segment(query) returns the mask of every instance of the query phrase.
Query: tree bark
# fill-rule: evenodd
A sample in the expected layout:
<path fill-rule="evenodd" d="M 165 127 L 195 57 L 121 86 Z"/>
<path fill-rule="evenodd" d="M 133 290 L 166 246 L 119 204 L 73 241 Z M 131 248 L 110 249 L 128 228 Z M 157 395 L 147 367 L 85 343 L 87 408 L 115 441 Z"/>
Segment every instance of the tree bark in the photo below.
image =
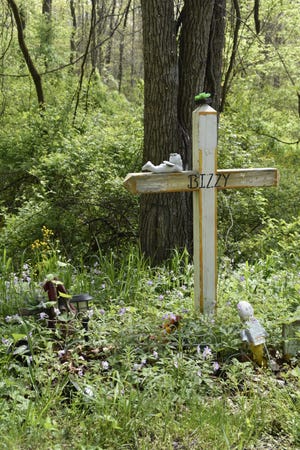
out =
<path fill-rule="evenodd" d="M 204 89 L 205 78 L 208 54 L 210 31 L 210 26 L 212 19 L 214 5 L 214 1 L 185 0 L 182 12 L 182 22 L 179 45 L 179 79 L 178 102 L 178 116 L 182 135 L 184 158 L 189 168 L 192 168 L 191 138 L 192 134 L 192 112 L 195 107 L 194 96 Z"/>
<path fill-rule="evenodd" d="M 223 50 L 225 43 L 225 24 L 226 0 L 219 0 L 215 2 L 211 23 L 208 49 L 206 71 L 204 85 L 204 91 L 212 93 L 212 107 L 220 113 L 222 100 L 221 96 L 222 90 L 222 78 L 223 56 Z"/>
<path fill-rule="evenodd" d="M 224 40 L 224 9 L 226 0 L 185 0 L 179 22 L 175 21 L 175 2 L 171 0 L 141 0 L 143 25 L 144 71 L 144 148 L 143 161 L 151 160 L 155 165 L 168 159 L 171 152 L 180 153 L 186 168 L 192 168 L 192 112 L 195 107 L 194 99 L 195 95 L 209 87 L 215 96 L 214 105 L 219 104 L 221 77 L 222 52 Z M 192 248 L 192 208 L 191 195 L 182 193 L 141 196 L 140 229 L 141 246 L 144 253 L 152 258 L 154 262 L 159 262 L 169 257 L 174 248 L 182 249 L 186 247 L 190 252 Z M 177 40 L 177 31 L 179 31 L 179 40 Z"/>
<path fill-rule="evenodd" d="M 144 67 L 145 86 L 144 91 L 144 162 L 150 159 L 155 164 L 159 164 L 162 160 L 169 159 L 170 152 L 177 152 L 179 145 L 179 138 L 177 114 L 178 82 L 178 67 L 176 37 L 176 31 L 173 0 L 142 0 L 143 27 Z M 140 235 L 142 248 L 147 256 L 151 256 L 155 263 L 168 257 L 175 246 L 182 247 L 187 246 L 186 207 L 183 194 L 177 193 L 175 194 L 164 194 L 141 196 L 141 208 Z"/>

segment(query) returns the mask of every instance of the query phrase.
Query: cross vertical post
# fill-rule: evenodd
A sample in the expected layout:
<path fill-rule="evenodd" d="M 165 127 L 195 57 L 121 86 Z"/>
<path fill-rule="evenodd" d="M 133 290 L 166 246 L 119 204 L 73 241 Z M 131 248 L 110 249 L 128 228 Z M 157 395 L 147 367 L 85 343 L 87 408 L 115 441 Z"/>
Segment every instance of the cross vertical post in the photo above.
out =
<path fill-rule="evenodd" d="M 217 112 L 208 105 L 204 105 L 193 111 L 193 170 L 200 174 L 209 174 L 205 177 L 200 175 L 196 182 L 199 184 L 199 189 L 193 192 L 193 206 L 194 274 L 194 303 L 196 311 L 203 313 L 213 313 L 216 306 L 217 283 L 217 191 L 215 188 L 215 175 L 217 171 Z"/>

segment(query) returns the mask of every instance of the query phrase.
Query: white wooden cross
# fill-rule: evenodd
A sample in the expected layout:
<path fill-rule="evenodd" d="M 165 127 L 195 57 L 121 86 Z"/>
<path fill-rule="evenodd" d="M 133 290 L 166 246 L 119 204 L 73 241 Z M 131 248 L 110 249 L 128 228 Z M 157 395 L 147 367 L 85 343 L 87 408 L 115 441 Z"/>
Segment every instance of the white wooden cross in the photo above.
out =
<path fill-rule="evenodd" d="M 193 257 L 194 265 L 194 302 L 196 310 L 206 314 L 213 313 L 216 307 L 217 295 L 217 190 L 221 189 L 255 187 L 277 186 L 280 177 L 276 168 L 263 168 L 241 169 L 217 170 L 217 112 L 208 105 L 202 105 L 193 112 L 193 170 L 171 173 L 134 173 L 128 174 L 124 181 L 124 185 L 131 193 L 136 194 L 188 191 L 193 191 L 193 231 L 194 253 Z"/>

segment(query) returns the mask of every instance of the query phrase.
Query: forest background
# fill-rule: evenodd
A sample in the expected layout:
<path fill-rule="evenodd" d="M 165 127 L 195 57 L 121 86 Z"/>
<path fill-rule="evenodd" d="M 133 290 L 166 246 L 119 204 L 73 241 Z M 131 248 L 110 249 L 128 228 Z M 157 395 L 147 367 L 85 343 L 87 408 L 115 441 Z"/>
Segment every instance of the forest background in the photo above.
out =
<path fill-rule="evenodd" d="M 141 9 L 138 1 L 129 1 L 75 2 L 19 2 L 17 6 L 26 52 L 24 56 L 10 2 L 1 1 L 1 98 L 0 164 L 1 176 L 1 225 L 0 244 L 15 261 L 32 257 L 32 242 L 41 239 L 43 225 L 52 230 L 68 258 L 74 261 L 89 258 L 96 250 L 121 252 L 123 247 L 138 240 L 139 201 L 123 190 L 122 181 L 127 173 L 140 171 L 142 163 L 143 129 L 143 69 Z M 228 4 L 223 70 L 223 77 L 226 82 L 226 98 L 220 118 L 219 135 L 219 168 L 250 167 L 277 167 L 280 171 L 280 187 L 275 190 L 238 191 L 219 194 L 219 253 L 237 262 L 257 258 L 277 249 L 292 255 L 287 247 L 297 240 L 289 237 L 291 232 L 299 232 L 299 178 L 298 174 L 299 126 L 299 38 L 297 28 L 299 14 L 298 1 L 263 1 L 259 10 L 259 27 L 253 9 L 257 2 L 241 2 L 238 10 L 236 1 Z M 175 7 L 179 15 L 181 3 Z"/>

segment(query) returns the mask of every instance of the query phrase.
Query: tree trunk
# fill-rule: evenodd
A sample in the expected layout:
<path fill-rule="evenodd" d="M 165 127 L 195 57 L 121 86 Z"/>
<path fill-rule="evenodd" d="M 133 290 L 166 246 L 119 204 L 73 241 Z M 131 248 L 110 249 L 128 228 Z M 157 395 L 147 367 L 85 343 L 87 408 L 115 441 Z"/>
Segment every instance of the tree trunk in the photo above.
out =
<path fill-rule="evenodd" d="M 97 13 L 98 1 L 96 0 L 92 0 L 91 24 L 90 27 L 90 48 L 91 64 L 93 72 L 97 67 L 98 63 L 98 54 L 99 52 L 97 46 Z"/>
<path fill-rule="evenodd" d="M 47 69 L 48 68 L 49 56 L 52 54 L 48 52 L 51 47 L 53 35 L 52 24 L 52 0 L 43 0 L 42 9 L 43 18 L 44 22 L 44 29 L 42 34 L 41 35 L 41 43 L 40 47 L 42 55 L 44 56 L 45 64 L 45 68 Z"/>
<path fill-rule="evenodd" d="M 182 12 L 182 23 L 179 44 L 179 78 L 178 101 L 178 116 L 183 144 L 184 158 L 189 168 L 192 168 L 191 135 L 192 137 L 192 112 L 195 107 L 194 96 L 204 89 L 209 42 L 210 27 L 213 11 L 214 1 L 185 0 Z"/>
<path fill-rule="evenodd" d="M 129 13 L 130 3 L 131 5 L 131 0 L 129 0 L 127 5 L 125 9 L 124 16 L 123 26 L 121 31 L 119 49 L 119 60 L 118 81 L 118 90 L 120 94 L 122 89 L 123 73 L 123 59 L 124 55 L 125 39 L 125 35 L 127 24 L 128 17 Z"/>
<path fill-rule="evenodd" d="M 71 49 L 70 58 L 70 63 L 73 64 L 74 57 L 76 54 L 76 48 L 75 37 L 77 29 L 77 25 L 76 12 L 75 7 L 74 0 L 70 0 L 70 10 L 72 21 L 72 29 L 70 39 L 70 51 Z"/>
<path fill-rule="evenodd" d="M 178 73 L 176 35 L 173 0 L 142 0 L 144 61 L 144 77 L 145 81 L 144 100 L 145 104 L 144 113 L 144 163 L 149 159 L 155 164 L 159 164 L 163 160 L 168 159 L 170 152 L 178 152 L 179 140 L 177 113 Z M 168 257 L 175 246 L 182 247 L 187 246 L 186 221 L 187 213 L 184 194 L 176 193 L 141 196 L 141 215 L 140 228 L 141 246 L 146 255 L 151 256 L 155 263 Z"/>
<path fill-rule="evenodd" d="M 115 17 L 114 19 L 115 14 L 116 4 L 116 0 L 113 0 L 112 5 L 111 13 L 110 14 L 109 29 L 111 36 L 113 33 L 113 32 L 115 25 Z M 111 62 L 112 49 L 113 43 L 113 39 L 111 38 L 108 42 L 105 58 L 105 64 L 109 66 Z"/>
<path fill-rule="evenodd" d="M 144 92 L 144 162 L 151 160 L 155 165 L 169 158 L 169 153 L 176 152 L 181 154 L 185 166 L 192 169 L 192 112 L 195 107 L 194 100 L 195 95 L 209 87 L 214 95 L 214 106 L 219 103 L 222 54 L 224 38 L 224 14 L 225 0 L 185 0 L 180 16 L 180 23 L 176 24 L 174 15 L 175 5 L 173 0 L 141 0 L 143 24 L 144 68 L 145 87 Z M 156 263 L 169 257 L 173 249 L 186 247 L 190 252 L 192 247 L 192 208 L 191 195 L 182 193 L 141 196 L 140 229 L 141 247 L 145 254 L 151 257 Z M 179 45 L 176 34 L 176 29 L 180 29 Z M 218 57 L 216 67 L 211 67 L 216 61 L 214 55 Z"/>
<path fill-rule="evenodd" d="M 52 14 L 52 0 L 43 0 L 42 7 L 42 14 L 46 14 L 50 17 Z"/>
<path fill-rule="evenodd" d="M 37 70 L 31 58 L 30 54 L 26 45 L 23 32 L 24 26 L 18 7 L 14 0 L 7 0 L 8 4 L 11 9 L 13 13 L 17 28 L 19 45 L 31 76 L 35 85 L 39 106 L 42 107 L 44 106 L 44 97 L 41 79 L 40 75 Z"/>
<path fill-rule="evenodd" d="M 135 78 L 134 76 L 135 70 L 135 32 L 136 26 L 135 17 L 136 19 L 135 10 L 135 0 L 133 0 L 132 11 L 132 15 L 131 42 L 131 46 L 130 75 L 130 81 L 131 87 L 133 87 Z"/>
<path fill-rule="evenodd" d="M 212 107 L 221 113 L 221 109 L 222 97 L 221 99 L 222 85 L 223 49 L 225 44 L 225 22 L 226 0 L 219 0 L 215 2 L 211 23 L 208 52 L 204 87 L 204 91 L 212 93 Z"/>

